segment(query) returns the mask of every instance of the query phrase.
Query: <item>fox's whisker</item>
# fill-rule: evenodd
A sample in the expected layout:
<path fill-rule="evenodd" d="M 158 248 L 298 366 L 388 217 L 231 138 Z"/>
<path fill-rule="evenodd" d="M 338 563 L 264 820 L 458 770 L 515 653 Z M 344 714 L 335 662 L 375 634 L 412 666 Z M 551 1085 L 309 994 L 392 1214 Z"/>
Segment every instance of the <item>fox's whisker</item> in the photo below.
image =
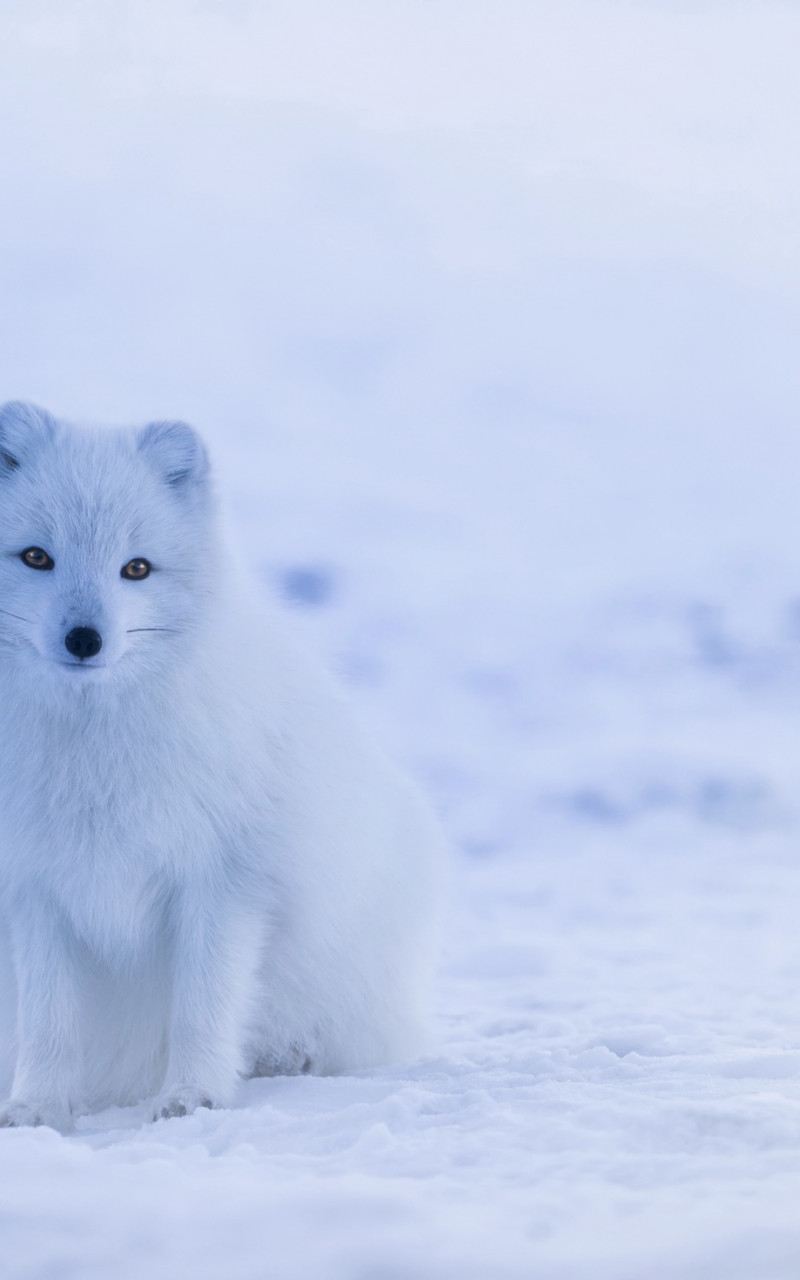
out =
<path fill-rule="evenodd" d="M 127 634 L 138 632 L 163 632 L 178 633 L 177 629 L 166 627 L 142 627 L 138 628 L 127 629 Z"/>
<path fill-rule="evenodd" d="M 23 617 L 5 609 L 0 609 L 0 613 L 6 614 L 6 615 L 16 619 L 28 623 L 32 620 Z"/>

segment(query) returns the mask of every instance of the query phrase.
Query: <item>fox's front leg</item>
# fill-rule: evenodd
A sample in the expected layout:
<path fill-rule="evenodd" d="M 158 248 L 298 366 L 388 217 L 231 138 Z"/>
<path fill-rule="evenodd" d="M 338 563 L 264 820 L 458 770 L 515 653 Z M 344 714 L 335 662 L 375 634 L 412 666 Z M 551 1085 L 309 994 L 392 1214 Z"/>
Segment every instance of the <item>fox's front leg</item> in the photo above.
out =
<path fill-rule="evenodd" d="M 188 896 L 177 903 L 172 927 L 174 940 L 172 1001 L 166 1086 L 155 1102 L 154 1119 L 184 1115 L 200 1107 L 225 1106 L 231 1101 L 242 1070 L 243 1031 L 252 998 L 252 989 L 260 953 L 260 930 L 257 920 L 230 906 L 209 903 Z"/>
<path fill-rule="evenodd" d="M 80 1062 L 78 947 L 66 923 L 53 906 L 26 899 L 15 903 L 11 913 L 11 937 L 17 986 L 17 1008 L 18 1053 L 11 1099 L 0 1107 L 0 1127 L 45 1124 L 61 1130 L 70 1129 L 78 1091 Z"/>

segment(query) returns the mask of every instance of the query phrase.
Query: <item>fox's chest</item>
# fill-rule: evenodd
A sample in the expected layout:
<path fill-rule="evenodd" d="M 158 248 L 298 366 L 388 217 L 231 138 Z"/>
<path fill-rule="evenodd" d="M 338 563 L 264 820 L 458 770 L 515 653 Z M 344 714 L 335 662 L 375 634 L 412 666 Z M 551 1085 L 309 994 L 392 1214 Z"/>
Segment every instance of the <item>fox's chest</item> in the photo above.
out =
<path fill-rule="evenodd" d="M 0 812 L 18 840 L 35 856 L 44 855 L 54 863 L 95 868 L 142 866 L 147 875 L 160 864 L 172 864 L 184 848 L 207 846 L 219 824 L 220 788 L 213 785 L 220 766 L 208 752 L 191 748 L 191 741 L 177 741 L 169 725 L 133 726 L 121 721 L 113 733 L 92 733 L 92 726 L 68 725 L 69 732 L 40 735 L 18 748 L 6 736 L 0 745 Z"/>
<path fill-rule="evenodd" d="M 94 954 L 113 964 L 125 963 L 127 958 L 152 950 L 165 930 L 170 897 L 169 881 L 162 871 L 149 865 L 147 860 L 121 862 L 111 859 L 106 862 L 74 862 L 66 875 L 54 879 L 51 891 L 75 935 Z"/>
<path fill-rule="evenodd" d="M 222 736 L 191 732 L 191 724 L 173 717 L 162 725 L 137 723 L 121 717 L 104 736 L 94 732 L 92 724 L 59 726 L 60 730 L 27 737 L 18 751 L 13 735 L 0 733 L 0 892 L 44 893 L 54 900 L 80 936 L 100 946 L 106 938 L 114 951 L 125 944 L 136 945 L 169 916 L 172 905 L 184 895 L 263 894 L 273 887 L 272 851 L 282 843 L 277 837 L 278 808 L 272 800 L 271 776 L 264 765 L 254 768 L 254 752 L 234 752 Z"/>
<path fill-rule="evenodd" d="M 94 772 L 78 767 L 60 774 L 55 768 L 45 786 L 40 779 L 6 778 L 0 786 L 0 824 L 3 878 L 12 892 L 46 894 L 71 924 L 77 936 L 95 949 L 115 955 L 143 945 L 165 918 L 176 887 L 203 870 L 218 846 L 217 827 L 189 787 L 178 790 L 175 777 L 164 773 L 145 778 L 100 762 Z"/>

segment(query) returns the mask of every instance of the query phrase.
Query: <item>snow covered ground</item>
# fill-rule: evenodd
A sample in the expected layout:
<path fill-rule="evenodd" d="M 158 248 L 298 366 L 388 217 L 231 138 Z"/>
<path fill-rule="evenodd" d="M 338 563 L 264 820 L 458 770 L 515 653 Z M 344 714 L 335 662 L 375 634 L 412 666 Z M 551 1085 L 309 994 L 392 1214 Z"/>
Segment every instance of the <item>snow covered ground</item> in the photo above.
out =
<path fill-rule="evenodd" d="M 67 416 L 118 422 L 183 415 L 210 438 L 236 537 L 266 589 L 281 592 L 300 637 L 339 670 L 378 735 L 431 792 L 456 848 L 433 1050 L 425 1060 L 353 1077 L 248 1082 L 235 1109 L 147 1125 L 136 1109 L 82 1119 L 69 1139 L 44 1129 L 0 1133 L 0 1268 L 8 1280 L 83 1277 L 374 1280 L 700 1280 L 794 1280 L 800 1270 L 800 437 L 799 117 L 795 82 L 800 13 L 788 0 L 379 0 L 158 0 L 10 0 L 0 17 L 0 282 L 0 396 L 28 396 Z"/>

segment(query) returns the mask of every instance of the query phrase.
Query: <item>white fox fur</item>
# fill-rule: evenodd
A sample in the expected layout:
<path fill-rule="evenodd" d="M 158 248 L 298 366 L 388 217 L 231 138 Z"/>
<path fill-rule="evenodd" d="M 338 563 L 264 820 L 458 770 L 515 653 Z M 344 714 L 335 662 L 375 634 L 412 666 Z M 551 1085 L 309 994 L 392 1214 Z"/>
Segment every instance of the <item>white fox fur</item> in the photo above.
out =
<path fill-rule="evenodd" d="M 35 407 L 15 402 L 0 408 L 0 887 L 17 981 L 17 1061 L 11 1100 L 0 1108 L 0 1125 L 45 1124 L 68 1129 L 73 1114 L 153 1096 L 155 1118 L 229 1103 L 241 1076 L 354 1069 L 406 1056 L 419 1046 L 421 1001 L 430 958 L 430 920 L 439 834 L 414 790 L 363 736 L 339 695 L 300 653 L 261 603 L 251 599 L 219 537 L 205 449 L 192 429 L 180 423 L 153 424 L 141 430 L 86 430 L 65 425 Z M 103 640 L 98 654 L 74 658 L 64 639 L 75 628 L 92 628 Z M 154 566 L 144 581 L 122 578 L 121 568 L 138 557 Z M 31 547 L 46 551 L 54 567 L 34 568 L 20 556 Z"/>

